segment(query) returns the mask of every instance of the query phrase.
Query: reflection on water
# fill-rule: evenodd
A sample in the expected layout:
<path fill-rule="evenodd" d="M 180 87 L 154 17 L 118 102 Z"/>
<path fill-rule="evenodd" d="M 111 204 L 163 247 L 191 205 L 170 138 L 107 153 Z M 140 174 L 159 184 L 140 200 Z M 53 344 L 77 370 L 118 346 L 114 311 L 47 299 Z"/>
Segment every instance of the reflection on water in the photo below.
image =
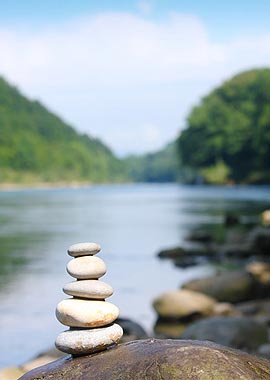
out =
<path fill-rule="evenodd" d="M 178 288 L 180 284 L 191 278 L 209 274 L 213 269 L 208 266 L 185 269 L 176 268 L 170 262 L 159 260 L 156 255 L 161 249 L 180 245 L 190 230 L 200 226 L 219 229 L 226 212 L 240 213 L 243 223 L 252 223 L 257 220 L 259 212 L 269 207 L 270 197 L 269 187 L 255 188 L 189 187 L 174 185 L 124 185 L 122 186 L 97 186 L 81 189 L 33 190 L 0 193 L 0 256 L 1 260 L 0 273 L 0 302 L 1 306 L 0 321 L 0 342 L 4 348 L 0 360 L 0 367 L 21 363 L 41 351 L 52 345 L 57 334 L 65 328 L 55 320 L 54 311 L 57 302 L 65 297 L 61 291 L 62 286 L 72 279 L 65 273 L 65 266 L 69 259 L 65 251 L 70 244 L 87 240 L 99 242 L 103 249 L 100 255 L 106 262 L 109 271 L 103 279 L 114 286 L 115 293 L 110 300 L 120 307 L 121 316 L 130 318 L 141 323 L 150 334 L 156 318 L 151 306 L 152 299 L 164 291 Z"/>

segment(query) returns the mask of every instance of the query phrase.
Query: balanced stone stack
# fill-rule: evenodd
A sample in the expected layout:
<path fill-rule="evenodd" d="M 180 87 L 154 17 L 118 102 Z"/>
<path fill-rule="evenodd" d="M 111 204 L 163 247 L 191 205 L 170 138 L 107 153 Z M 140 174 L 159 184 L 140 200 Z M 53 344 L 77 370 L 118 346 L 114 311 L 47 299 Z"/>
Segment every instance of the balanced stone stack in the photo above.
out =
<path fill-rule="evenodd" d="M 108 284 L 99 280 L 106 272 L 106 266 L 103 260 L 95 256 L 101 249 L 99 245 L 95 243 L 79 243 L 71 246 L 68 250 L 68 254 L 74 258 L 67 265 L 67 272 L 73 277 L 78 280 L 67 284 L 62 288 L 65 293 L 74 297 L 63 300 L 57 305 L 56 312 L 57 319 L 63 324 L 70 327 L 70 329 L 59 334 L 55 343 L 57 348 L 64 352 L 75 355 L 85 355 L 97 352 L 103 350 L 119 341 L 123 334 L 122 328 L 117 324 L 113 323 L 117 318 L 119 314 L 118 308 L 114 305 L 104 300 L 112 295 L 113 291 L 112 287 Z"/>

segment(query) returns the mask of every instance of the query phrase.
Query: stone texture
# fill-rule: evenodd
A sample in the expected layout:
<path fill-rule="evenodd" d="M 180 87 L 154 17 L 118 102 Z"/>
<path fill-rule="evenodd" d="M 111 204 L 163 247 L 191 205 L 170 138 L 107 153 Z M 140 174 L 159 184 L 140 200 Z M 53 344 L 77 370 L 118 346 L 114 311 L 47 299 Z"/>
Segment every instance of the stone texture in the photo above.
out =
<path fill-rule="evenodd" d="M 117 324 L 113 324 L 106 327 L 90 329 L 82 329 L 68 330 L 61 333 L 58 336 L 55 343 L 57 348 L 62 351 L 70 354 L 77 355 L 84 355 L 89 354 L 100 351 L 105 349 L 113 344 L 118 343 L 121 338 L 123 334 L 122 328 Z"/>
<path fill-rule="evenodd" d="M 107 325 L 113 322 L 118 317 L 119 313 L 118 308 L 114 305 L 108 302 L 102 301 L 93 301 L 78 299 L 74 299 L 70 298 L 62 301 L 57 305 L 56 312 L 56 317 L 62 324 L 73 327 L 98 327 Z"/>
<path fill-rule="evenodd" d="M 64 293 L 65 293 L 72 296 L 84 298 L 97 299 L 105 299 L 109 297 L 113 294 L 113 288 L 108 284 L 104 282 L 96 280 L 79 280 L 81 281 L 76 281 L 66 284 L 63 288 Z"/>
<path fill-rule="evenodd" d="M 233 303 L 240 302 L 246 300 L 252 299 L 254 295 L 254 281 L 251 275 L 250 275 L 244 271 L 234 271 L 232 272 L 226 272 L 222 273 L 212 276 L 200 279 L 193 280 L 186 283 L 182 287 L 182 288 L 195 291 L 200 292 L 212 297 L 221 302 L 229 302 Z"/>
<path fill-rule="evenodd" d="M 155 380 L 159 379 L 166 380 L 270 380 L 270 362 L 265 359 L 255 357 L 245 353 L 208 342 L 172 340 L 160 340 L 150 339 L 142 341 L 135 341 L 120 345 L 93 355 L 79 357 L 72 359 L 68 357 L 31 371 L 19 380 L 132 380 Z"/>
<path fill-rule="evenodd" d="M 100 245 L 95 243 L 89 242 L 85 242 L 87 243 L 79 243 L 71 245 L 68 250 L 68 254 L 71 256 L 75 257 L 89 255 L 94 255 L 98 253 L 101 249 Z"/>
<path fill-rule="evenodd" d="M 192 315 L 197 314 L 206 316 L 211 314 L 213 310 L 215 304 L 215 300 L 205 295 L 200 293 L 187 290 L 178 290 L 174 291 L 171 291 L 163 294 L 153 301 L 153 306 L 160 318 L 167 318 L 178 319 L 185 318 Z"/>
<path fill-rule="evenodd" d="M 259 346 L 266 343 L 268 339 L 267 324 L 257 322 L 247 317 L 211 317 L 193 323 L 185 330 L 181 336 L 184 339 L 208 340 L 234 348 L 241 349 L 250 352 L 255 352 Z"/>
<path fill-rule="evenodd" d="M 103 260 L 97 257 L 91 256 L 81 256 L 83 257 L 78 257 L 71 260 L 67 265 L 67 272 L 73 277 L 79 279 L 97 279 L 103 276 L 106 272 L 106 266 Z"/>

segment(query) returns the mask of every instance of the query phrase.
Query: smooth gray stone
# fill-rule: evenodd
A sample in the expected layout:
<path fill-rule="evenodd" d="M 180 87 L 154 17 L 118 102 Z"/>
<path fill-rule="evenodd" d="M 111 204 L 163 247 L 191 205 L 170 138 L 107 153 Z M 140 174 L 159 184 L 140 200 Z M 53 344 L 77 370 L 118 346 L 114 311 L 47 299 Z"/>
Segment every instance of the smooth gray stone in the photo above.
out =
<path fill-rule="evenodd" d="M 56 339 L 55 345 L 59 350 L 70 354 L 79 355 L 84 355 L 94 353 L 105 349 L 113 344 L 118 343 L 123 334 L 122 328 L 118 324 L 114 324 L 107 327 L 90 329 L 76 330 L 68 330 L 60 333 Z"/>
<path fill-rule="evenodd" d="M 81 256 L 83 257 L 78 257 L 71 260 L 69 262 L 67 265 L 67 272 L 73 277 L 79 279 L 97 279 L 103 276 L 106 272 L 106 266 L 103 260 L 97 257 L 93 256 Z"/>
<path fill-rule="evenodd" d="M 96 280 L 79 280 L 81 281 L 77 281 L 71 282 L 66 284 L 63 288 L 64 293 L 75 297 L 95 299 L 105 299 L 109 297 L 113 294 L 113 288 L 108 284 L 102 281 Z"/>
<path fill-rule="evenodd" d="M 84 242 L 86 243 L 79 243 L 71 245 L 68 249 L 68 253 L 69 255 L 74 257 L 81 256 L 90 255 L 94 255 L 98 253 L 101 249 L 100 245 L 96 243 L 88 242 Z"/>
<path fill-rule="evenodd" d="M 59 321 L 63 324 L 72 327 L 86 327 L 90 328 L 104 326 L 109 324 L 115 321 L 119 314 L 119 309 L 114 305 L 108 302 L 103 301 L 99 300 L 87 300 L 70 298 L 62 301 L 57 305 L 56 312 L 56 316 Z"/>

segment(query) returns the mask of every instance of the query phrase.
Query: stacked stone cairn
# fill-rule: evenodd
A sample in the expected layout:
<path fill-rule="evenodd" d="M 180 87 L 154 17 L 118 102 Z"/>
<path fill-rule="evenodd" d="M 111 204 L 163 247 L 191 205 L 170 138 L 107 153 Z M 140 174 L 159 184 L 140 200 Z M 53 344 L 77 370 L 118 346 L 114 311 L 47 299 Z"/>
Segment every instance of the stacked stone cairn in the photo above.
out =
<path fill-rule="evenodd" d="M 78 281 L 67 283 L 63 288 L 64 293 L 74 297 L 65 299 L 58 304 L 56 310 L 56 318 L 63 324 L 71 328 L 59 334 L 55 343 L 57 348 L 64 352 L 75 355 L 85 355 L 94 353 L 103 350 L 112 345 L 119 342 L 123 334 L 122 328 L 117 324 L 113 323 L 117 318 L 119 314 L 118 308 L 114 305 L 104 300 L 112 295 L 113 291 L 112 287 L 108 284 L 99 280 L 106 272 L 106 266 L 103 260 L 95 256 L 101 249 L 99 245 L 95 243 L 79 243 L 71 246 L 68 250 L 68 254 L 74 258 L 67 265 L 67 272 Z"/>

